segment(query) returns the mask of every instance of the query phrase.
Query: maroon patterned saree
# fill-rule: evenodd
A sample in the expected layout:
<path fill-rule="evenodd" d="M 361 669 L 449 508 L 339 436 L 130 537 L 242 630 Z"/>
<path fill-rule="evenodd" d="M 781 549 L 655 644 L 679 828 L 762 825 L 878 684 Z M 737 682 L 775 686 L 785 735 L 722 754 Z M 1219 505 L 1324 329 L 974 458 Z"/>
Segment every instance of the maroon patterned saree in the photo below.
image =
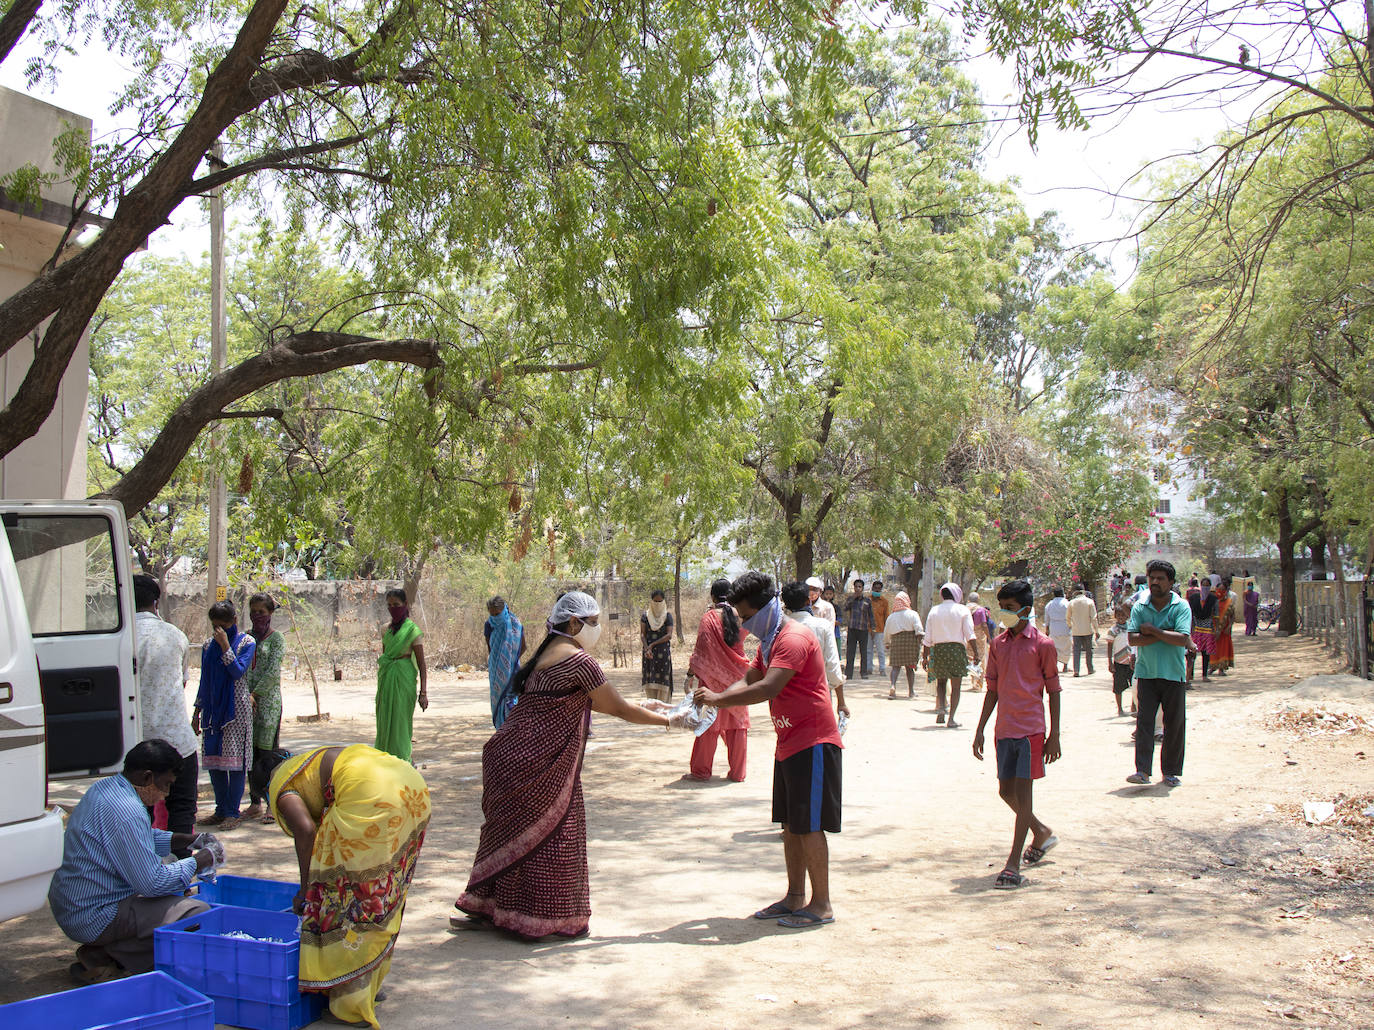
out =
<path fill-rule="evenodd" d="M 575 936 L 586 931 L 590 914 L 585 812 L 580 775 L 591 711 L 589 692 L 605 683 L 603 671 L 591 657 L 580 651 L 532 674 L 509 717 L 483 747 L 483 825 L 470 880 L 455 904 L 459 910 L 530 939 L 552 934 Z"/>

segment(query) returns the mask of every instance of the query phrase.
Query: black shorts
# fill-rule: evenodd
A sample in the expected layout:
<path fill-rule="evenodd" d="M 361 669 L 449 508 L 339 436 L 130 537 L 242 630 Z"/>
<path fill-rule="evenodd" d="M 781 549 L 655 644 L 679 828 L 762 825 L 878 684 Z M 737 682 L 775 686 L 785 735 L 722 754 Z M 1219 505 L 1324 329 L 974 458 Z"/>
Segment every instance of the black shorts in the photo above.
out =
<path fill-rule="evenodd" d="M 1112 666 L 1113 672 L 1113 691 L 1117 694 L 1123 694 L 1131 689 L 1134 672 L 1132 665 L 1113 662 Z"/>
<path fill-rule="evenodd" d="M 772 820 L 782 824 L 792 833 L 801 834 L 823 831 L 833 833 L 841 832 L 841 783 L 842 779 L 841 748 L 831 743 L 822 743 L 803 750 L 774 764 Z"/>

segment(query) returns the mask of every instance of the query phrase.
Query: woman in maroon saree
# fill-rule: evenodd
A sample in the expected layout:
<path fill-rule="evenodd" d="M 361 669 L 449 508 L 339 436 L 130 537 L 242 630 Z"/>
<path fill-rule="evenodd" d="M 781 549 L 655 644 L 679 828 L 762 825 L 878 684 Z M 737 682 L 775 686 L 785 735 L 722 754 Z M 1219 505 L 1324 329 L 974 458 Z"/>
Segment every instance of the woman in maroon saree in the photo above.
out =
<path fill-rule="evenodd" d="M 587 653 L 599 636 L 599 607 L 589 594 L 573 592 L 560 597 L 548 622 L 549 633 L 529 662 L 518 671 L 513 681 L 518 703 L 483 748 L 483 824 L 470 880 L 455 906 L 470 918 L 533 940 L 548 936 L 577 937 L 587 934 L 590 914 L 585 812 L 580 775 L 592 710 L 641 724 L 670 726 L 669 717 L 626 701 L 606 680 L 598 663 Z"/>

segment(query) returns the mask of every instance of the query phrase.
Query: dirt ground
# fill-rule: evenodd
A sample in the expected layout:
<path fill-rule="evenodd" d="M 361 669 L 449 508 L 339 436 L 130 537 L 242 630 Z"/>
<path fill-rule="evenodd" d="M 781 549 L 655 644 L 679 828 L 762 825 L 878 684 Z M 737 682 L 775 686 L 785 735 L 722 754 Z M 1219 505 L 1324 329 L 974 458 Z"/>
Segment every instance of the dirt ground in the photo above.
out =
<path fill-rule="evenodd" d="M 484 674 L 434 677 L 431 712 L 416 717 L 416 759 L 432 787 L 434 813 L 380 1015 L 386 1027 L 661 1027 L 687 1023 L 724 1027 L 1139 1027 L 1374 1026 L 1374 823 L 1356 814 L 1338 825 L 1307 826 L 1299 815 L 1302 801 L 1365 798 L 1343 815 L 1374 801 L 1374 737 L 1368 731 L 1315 735 L 1273 721 L 1282 706 L 1374 717 L 1374 687 L 1336 697 L 1294 696 L 1294 682 L 1332 667 L 1316 644 L 1267 636 L 1237 639 L 1238 670 L 1190 692 L 1185 783 L 1177 790 L 1129 786 L 1131 722 L 1116 716 L 1102 659 L 1094 676 L 1064 679 L 1063 758 L 1036 787 L 1037 810 L 1062 841 L 1018 893 L 991 890 L 1009 845 L 1012 816 L 997 798 L 993 762 L 975 762 L 969 745 L 983 695 L 965 695 L 959 731 L 935 726 L 931 694 L 891 702 L 876 678 L 852 684 L 844 764 L 844 833 L 830 838 L 835 925 L 793 932 L 748 916 L 784 893 L 781 844 L 769 817 L 773 734 L 764 709 L 754 708 L 747 782 L 683 783 L 691 738 L 596 717 L 584 770 L 592 883 L 592 934 L 579 942 L 531 945 L 485 931 L 450 932 L 447 916 L 468 872 L 480 825 L 480 749 L 490 731 Z M 0 1003 L 63 989 L 71 948 L 45 911 L 0 925 Z M 372 740 L 371 683 L 327 684 L 328 724 L 298 724 L 293 716 L 314 709 L 308 685 L 288 684 L 284 746 Z M 289 843 L 273 826 L 247 825 L 224 836 L 232 873 L 294 879 Z M 639 695 L 637 671 L 613 670 L 610 677 L 626 694 Z M 74 803 L 80 788 L 63 787 L 53 799 Z"/>

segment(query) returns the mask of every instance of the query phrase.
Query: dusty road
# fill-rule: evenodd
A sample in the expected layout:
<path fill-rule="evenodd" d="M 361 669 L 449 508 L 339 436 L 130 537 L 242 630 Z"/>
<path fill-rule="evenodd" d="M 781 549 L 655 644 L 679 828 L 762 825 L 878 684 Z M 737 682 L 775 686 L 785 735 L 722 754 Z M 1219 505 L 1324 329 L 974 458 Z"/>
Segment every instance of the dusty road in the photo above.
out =
<path fill-rule="evenodd" d="M 431 713 L 417 717 L 416 756 L 432 788 L 435 816 L 418 871 L 381 1015 L 387 1028 L 750 1026 L 1143 1027 L 1374 1026 L 1374 851 L 1368 831 L 1305 826 L 1296 814 L 1302 800 L 1374 794 L 1374 735 L 1303 736 L 1269 727 L 1280 704 L 1311 708 L 1318 698 L 1294 698 L 1293 682 L 1331 667 L 1316 645 L 1267 637 L 1237 639 L 1239 669 L 1227 678 L 1189 693 L 1188 758 L 1181 789 L 1129 787 L 1131 722 L 1115 717 L 1106 673 L 1065 681 L 1063 758 L 1036 787 L 1038 811 L 1063 841 L 1018 893 L 990 889 L 1009 845 L 1011 814 L 997 799 L 993 764 L 972 759 L 970 741 L 982 695 L 965 695 L 959 731 L 935 726 L 930 695 L 890 703 L 876 678 L 850 686 L 853 721 L 845 739 L 844 832 L 830 841 L 835 925 L 790 932 L 747 916 L 780 896 L 784 883 L 780 841 L 768 821 L 773 735 L 763 709 L 754 709 L 749 778 L 741 785 L 723 780 L 724 753 L 710 784 L 682 783 L 691 739 L 596 718 L 585 766 L 593 913 L 590 939 L 533 946 L 481 931 L 449 931 L 450 906 L 466 879 L 480 824 L 480 749 L 488 733 L 485 674 L 433 677 Z M 44 912 L 0 925 L 0 1002 L 63 989 L 71 946 Z M 306 683 L 288 683 L 283 745 L 371 741 L 371 684 L 328 684 L 329 724 L 299 724 L 291 717 L 314 707 Z M 289 879 L 293 868 L 287 840 L 273 827 L 247 825 L 225 836 L 232 872 Z M 1374 715 L 1374 690 L 1325 702 L 1330 709 Z M 637 696 L 637 678 L 617 669 L 612 681 Z M 78 791 L 67 787 L 53 799 L 74 802 Z"/>

